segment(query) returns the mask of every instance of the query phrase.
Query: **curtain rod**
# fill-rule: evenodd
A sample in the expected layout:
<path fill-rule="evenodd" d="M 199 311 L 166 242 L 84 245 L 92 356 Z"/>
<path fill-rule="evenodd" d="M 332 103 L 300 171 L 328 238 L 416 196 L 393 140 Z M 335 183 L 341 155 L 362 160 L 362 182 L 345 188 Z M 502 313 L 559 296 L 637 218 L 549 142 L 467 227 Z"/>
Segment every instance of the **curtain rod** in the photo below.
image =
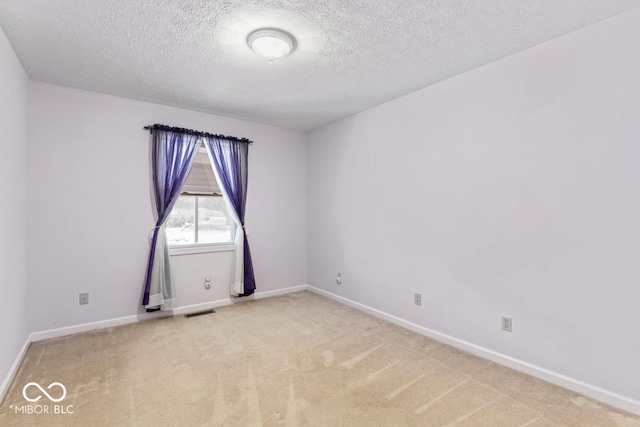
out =
<path fill-rule="evenodd" d="M 200 136 L 206 137 L 210 137 L 227 140 L 247 143 L 251 144 L 254 142 L 246 138 L 240 138 L 218 134 L 214 134 L 190 129 L 175 127 L 159 124 L 155 124 L 151 125 L 147 125 L 142 128 L 152 133 L 154 129 L 183 133 Z"/>

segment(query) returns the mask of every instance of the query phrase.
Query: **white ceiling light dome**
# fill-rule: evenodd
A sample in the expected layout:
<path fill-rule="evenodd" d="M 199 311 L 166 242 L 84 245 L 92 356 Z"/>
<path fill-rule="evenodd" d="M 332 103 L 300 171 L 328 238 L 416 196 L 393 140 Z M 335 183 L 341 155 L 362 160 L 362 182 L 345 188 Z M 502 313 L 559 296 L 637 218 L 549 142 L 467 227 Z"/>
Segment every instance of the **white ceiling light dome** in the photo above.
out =
<path fill-rule="evenodd" d="M 285 31 L 274 28 L 264 28 L 253 31 L 248 37 L 247 42 L 255 54 L 265 59 L 271 64 L 276 60 L 288 55 L 295 49 L 296 41 L 293 35 Z"/>

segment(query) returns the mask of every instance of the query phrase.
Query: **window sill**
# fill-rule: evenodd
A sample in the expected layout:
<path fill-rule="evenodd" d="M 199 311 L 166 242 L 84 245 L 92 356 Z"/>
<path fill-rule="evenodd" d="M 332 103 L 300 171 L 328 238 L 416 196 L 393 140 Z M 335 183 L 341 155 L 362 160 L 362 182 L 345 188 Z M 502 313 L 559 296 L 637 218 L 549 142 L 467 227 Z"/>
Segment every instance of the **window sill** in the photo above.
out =
<path fill-rule="evenodd" d="M 170 256 L 177 256 L 206 253 L 225 252 L 235 251 L 235 246 L 231 244 L 220 244 L 218 245 L 200 245 L 194 246 L 172 247 L 169 248 L 169 252 Z"/>

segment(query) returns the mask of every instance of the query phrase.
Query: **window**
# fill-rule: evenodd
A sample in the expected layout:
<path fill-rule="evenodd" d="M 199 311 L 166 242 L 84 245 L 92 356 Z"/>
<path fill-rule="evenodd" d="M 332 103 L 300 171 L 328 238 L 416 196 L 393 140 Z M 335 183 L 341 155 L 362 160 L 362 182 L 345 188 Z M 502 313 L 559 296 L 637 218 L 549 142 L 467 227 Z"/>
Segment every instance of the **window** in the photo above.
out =
<path fill-rule="evenodd" d="M 233 243 L 235 231 L 235 224 L 227 209 L 226 205 L 216 181 L 208 155 L 205 148 L 201 148 L 197 156 L 180 196 L 166 222 L 166 235 L 170 247 L 207 246 Z"/>

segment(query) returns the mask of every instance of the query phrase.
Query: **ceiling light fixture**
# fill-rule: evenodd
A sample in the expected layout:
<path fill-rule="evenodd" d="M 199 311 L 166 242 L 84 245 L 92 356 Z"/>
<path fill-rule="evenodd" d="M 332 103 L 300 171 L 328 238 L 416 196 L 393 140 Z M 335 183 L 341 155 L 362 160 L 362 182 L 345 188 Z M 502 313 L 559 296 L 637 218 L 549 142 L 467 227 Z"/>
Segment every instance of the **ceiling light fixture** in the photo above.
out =
<path fill-rule="evenodd" d="M 296 41 L 292 35 L 285 31 L 272 28 L 264 28 L 253 31 L 248 37 L 247 42 L 255 54 L 265 59 L 271 64 L 276 60 L 288 55 L 294 50 Z"/>

